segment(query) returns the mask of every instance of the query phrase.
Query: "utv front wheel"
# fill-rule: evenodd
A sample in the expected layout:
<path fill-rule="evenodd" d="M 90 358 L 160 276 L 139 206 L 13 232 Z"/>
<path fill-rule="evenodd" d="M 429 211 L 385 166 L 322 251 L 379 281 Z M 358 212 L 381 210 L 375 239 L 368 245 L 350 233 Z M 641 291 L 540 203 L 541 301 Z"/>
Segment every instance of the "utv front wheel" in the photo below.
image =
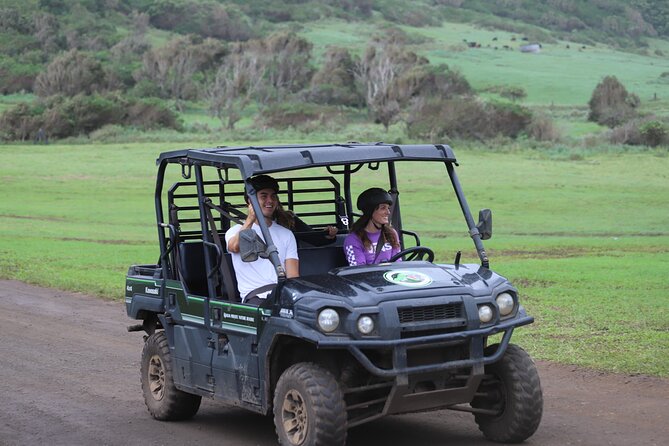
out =
<path fill-rule="evenodd" d="M 539 376 L 533 361 L 523 349 L 511 343 L 502 358 L 497 362 L 486 366 L 485 370 L 486 376 L 482 382 L 472 403 L 472 407 L 491 411 L 495 414 L 487 414 L 475 413 L 475 420 L 484 436 L 490 440 L 505 443 L 519 443 L 533 435 L 538 427 L 542 416 L 543 400 Z M 491 345 L 486 350 L 487 355 L 493 354 L 499 345 Z"/>
<path fill-rule="evenodd" d="M 337 446 L 346 444 L 347 420 L 343 394 L 340 385 L 331 373 L 316 364 L 308 363 L 298 363 L 285 370 L 278 381 L 274 395 L 273 405 L 274 421 L 280 444 L 284 446 Z"/>
<path fill-rule="evenodd" d="M 197 414 L 201 401 L 201 396 L 191 394 L 178 390 L 174 385 L 171 357 L 168 342 L 164 331 L 153 333 L 146 341 L 142 352 L 141 369 L 141 382 L 145 403 L 150 413 L 155 419 L 167 421 L 188 419 Z"/>

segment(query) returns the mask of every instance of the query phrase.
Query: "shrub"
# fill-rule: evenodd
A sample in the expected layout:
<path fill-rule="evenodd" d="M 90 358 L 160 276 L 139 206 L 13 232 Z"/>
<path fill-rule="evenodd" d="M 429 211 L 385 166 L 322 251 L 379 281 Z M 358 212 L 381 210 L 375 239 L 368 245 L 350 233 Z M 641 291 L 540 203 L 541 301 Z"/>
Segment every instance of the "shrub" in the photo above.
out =
<path fill-rule="evenodd" d="M 338 123 L 341 119 L 342 111 L 337 107 L 326 106 L 309 103 L 297 102 L 285 102 L 283 103 L 277 103 L 265 108 L 258 118 L 259 124 L 265 127 L 283 130 L 290 128 L 298 129 L 307 132 L 311 132 L 324 127 L 331 129 L 338 127 Z"/>
<path fill-rule="evenodd" d="M 596 87 L 593 92 L 589 104 L 590 112 L 588 120 L 613 128 L 635 117 L 637 108 L 640 102 L 638 97 L 634 94 L 630 94 L 615 76 L 606 76 Z"/>
<path fill-rule="evenodd" d="M 9 58 L 4 59 L 0 58 L 0 94 L 11 94 L 23 91 L 32 91 L 32 87 L 40 69 L 40 65 L 28 64 L 21 64 L 16 62 Z"/>
<path fill-rule="evenodd" d="M 644 123 L 639 127 L 639 131 L 643 144 L 648 146 L 655 147 L 660 145 L 669 144 L 669 125 L 663 122 L 657 120 L 653 120 Z"/>
<path fill-rule="evenodd" d="M 109 98 L 98 95 L 86 96 L 81 94 L 73 97 L 55 97 L 50 100 L 48 108 L 45 113 L 44 124 L 47 133 L 54 138 L 63 138 L 80 134 L 86 134 L 107 124 L 118 124 L 122 122 L 124 114 L 123 106 Z"/>
<path fill-rule="evenodd" d="M 629 121 L 611 130 L 608 136 L 609 141 L 615 144 L 644 145 L 652 147 L 669 144 L 669 124 L 653 117 L 642 119 L 637 119 Z"/>
<path fill-rule="evenodd" d="M 167 128 L 172 128 L 178 130 L 182 130 L 183 124 L 175 112 L 170 109 L 165 103 L 157 99 L 149 99 L 145 100 L 140 100 L 127 106 L 127 114 L 123 121 L 124 124 L 143 128 L 144 129 Z"/>
<path fill-rule="evenodd" d="M 469 96 L 465 96 L 446 100 L 434 99 L 430 100 L 420 99 L 415 102 L 407 118 L 407 127 L 409 138 L 427 138 L 431 140 L 443 138 L 455 138 L 485 140 L 500 136 L 515 138 L 522 132 L 526 130 L 532 119 L 531 112 L 526 108 L 513 104 L 486 103 L 476 98 Z"/>
<path fill-rule="evenodd" d="M 41 107 L 31 104 L 20 103 L 4 112 L 0 117 L 0 137 L 4 140 L 16 140 L 23 141 L 34 137 L 39 129 L 43 126 L 43 120 L 41 115 L 43 111 Z"/>
<path fill-rule="evenodd" d="M 354 73 L 355 64 L 350 54 L 346 49 L 340 48 L 329 48 L 325 54 L 325 60 L 322 66 L 313 76 L 311 80 L 311 86 L 307 94 L 307 100 L 321 104 L 356 106 L 361 105 L 363 99 L 356 89 Z"/>
<path fill-rule="evenodd" d="M 73 96 L 81 93 L 88 94 L 100 91 L 104 88 L 105 82 L 104 71 L 100 63 L 87 55 L 76 50 L 71 50 L 54 58 L 44 71 L 37 76 L 34 86 L 34 90 L 37 95 L 43 97 L 59 94 Z"/>
<path fill-rule="evenodd" d="M 128 100 L 112 95 L 86 95 L 80 94 L 73 97 L 53 96 L 43 102 L 37 101 L 32 104 L 19 104 L 0 115 L 0 133 L 5 140 L 25 140 L 34 136 L 40 128 L 44 128 L 49 138 L 62 138 L 84 134 L 88 134 L 106 126 L 117 126 L 126 125 L 139 127 L 143 129 L 163 128 L 167 127 L 179 130 L 183 127 L 176 114 L 159 101 Z"/>
<path fill-rule="evenodd" d="M 560 132 L 549 117 L 544 115 L 534 115 L 527 129 L 528 136 L 538 141 L 551 141 L 555 142 L 560 140 L 561 138 Z"/>

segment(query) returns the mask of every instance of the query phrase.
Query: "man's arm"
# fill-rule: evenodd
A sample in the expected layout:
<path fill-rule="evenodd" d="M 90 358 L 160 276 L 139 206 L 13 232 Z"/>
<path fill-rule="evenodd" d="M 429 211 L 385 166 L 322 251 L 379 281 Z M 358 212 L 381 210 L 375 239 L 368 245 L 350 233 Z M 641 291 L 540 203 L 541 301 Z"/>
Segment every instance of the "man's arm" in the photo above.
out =
<path fill-rule="evenodd" d="M 285 265 L 287 278 L 290 278 L 299 277 L 299 263 L 298 259 L 286 259 Z"/>

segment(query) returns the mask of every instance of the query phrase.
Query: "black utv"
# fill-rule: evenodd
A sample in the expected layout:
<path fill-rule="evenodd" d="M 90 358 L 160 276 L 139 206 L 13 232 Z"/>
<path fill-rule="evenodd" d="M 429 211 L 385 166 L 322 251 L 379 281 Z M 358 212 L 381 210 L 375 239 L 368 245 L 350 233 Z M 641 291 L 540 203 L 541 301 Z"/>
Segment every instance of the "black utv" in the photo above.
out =
<path fill-rule="evenodd" d="M 541 420 L 543 404 L 539 375 L 528 353 L 509 341 L 515 328 L 534 322 L 519 303 L 517 289 L 506 279 L 491 270 L 483 244 L 493 230 L 490 210 L 480 210 L 478 223 L 474 221 L 457 176 L 455 155 L 448 145 L 344 144 L 185 149 L 159 155 L 155 202 L 160 256 L 157 264 L 130 266 L 126 281 L 125 301 L 129 317 L 142 322 L 127 329 L 147 332 L 141 362 L 141 381 L 145 402 L 151 415 L 158 420 L 177 420 L 195 416 L 203 396 L 273 416 L 280 445 L 344 445 L 348 429 L 390 414 L 446 409 L 471 412 L 484 436 L 496 442 L 521 442 L 534 434 Z M 226 250 L 224 234 L 230 227 L 244 219 L 248 198 L 257 216 L 262 213 L 250 178 L 259 174 L 270 174 L 280 183 L 282 205 L 311 226 L 311 230 L 294 232 L 298 245 L 300 277 L 287 279 L 264 219 L 259 222 L 263 236 L 241 240 L 242 257 L 249 261 L 267 257 L 276 269 L 276 284 L 260 305 L 243 304 L 240 299 L 230 253 Z M 415 177 L 444 168 L 443 181 L 428 192 L 445 200 L 454 193 L 454 207 L 465 218 L 461 233 L 470 235 L 479 264 L 460 263 L 461 253 L 456 251 L 452 265 L 435 261 L 433 251 L 421 245 L 419 234 L 402 226 L 400 199 L 410 203 L 414 183 L 397 180 L 404 171 Z M 353 205 L 356 193 L 369 185 L 371 175 L 387 183 L 372 185 L 386 189 L 393 197 L 392 221 L 403 250 L 389 263 L 348 267 L 342 246 L 351 224 L 359 215 Z M 339 228 L 335 238 L 325 245 L 313 236 L 330 224 Z M 444 230 L 433 220 L 431 234 Z M 409 184 L 401 196 L 398 185 Z"/>

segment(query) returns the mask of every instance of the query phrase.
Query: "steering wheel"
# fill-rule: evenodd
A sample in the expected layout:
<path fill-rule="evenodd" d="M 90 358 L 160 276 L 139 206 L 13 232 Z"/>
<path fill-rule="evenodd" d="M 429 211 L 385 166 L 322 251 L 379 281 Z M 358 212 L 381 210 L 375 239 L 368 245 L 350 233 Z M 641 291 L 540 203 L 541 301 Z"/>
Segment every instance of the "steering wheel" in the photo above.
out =
<path fill-rule="evenodd" d="M 422 246 L 416 246 L 409 248 L 405 249 L 392 256 L 387 262 L 394 262 L 401 258 L 405 261 L 420 260 L 426 259 L 429 263 L 434 261 L 434 252 L 429 248 Z"/>

